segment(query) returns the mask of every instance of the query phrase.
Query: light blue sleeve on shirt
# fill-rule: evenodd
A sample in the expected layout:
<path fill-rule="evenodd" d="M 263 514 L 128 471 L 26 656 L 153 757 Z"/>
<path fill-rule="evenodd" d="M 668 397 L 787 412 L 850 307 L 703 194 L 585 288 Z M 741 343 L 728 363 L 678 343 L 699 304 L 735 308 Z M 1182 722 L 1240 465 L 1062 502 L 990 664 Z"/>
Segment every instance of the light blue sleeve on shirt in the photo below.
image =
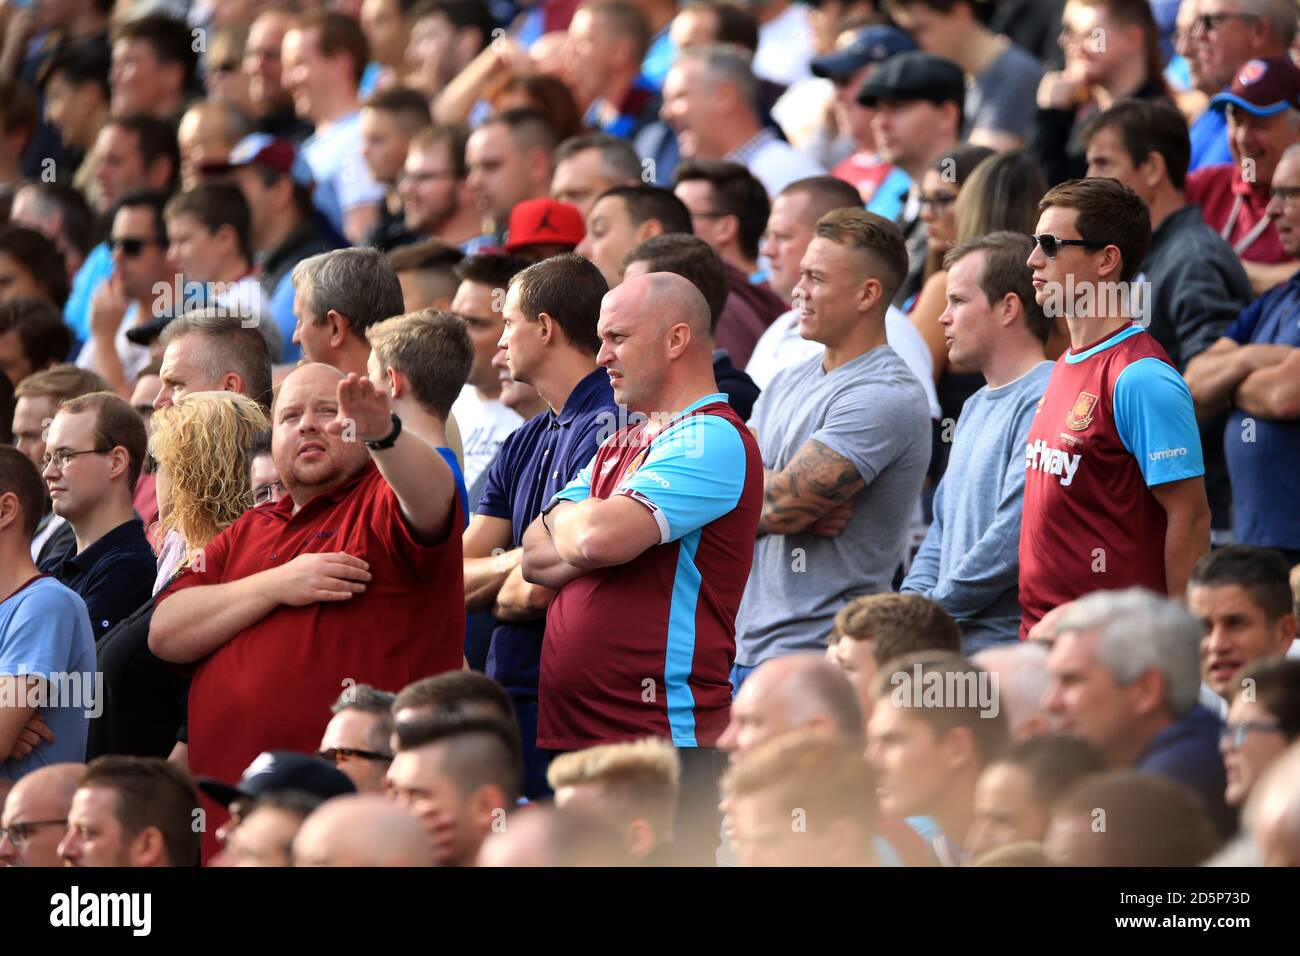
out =
<path fill-rule="evenodd" d="M 671 425 L 652 442 L 647 456 L 631 477 L 620 483 L 614 494 L 628 496 L 640 502 L 650 510 L 660 528 L 660 544 L 674 541 L 730 512 L 739 502 L 746 480 L 746 453 L 744 443 L 734 424 L 717 415 L 694 415 Z"/>
<path fill-rule="evenodd" d="M 111 275 L 113 268 L 112 254 L 106 242 L 101 242 L 91 250 L 74 276 L 69 297 L 64 307 L 65 322 L 80 341 L 85 342 L 90 338 L 90 309 L 92 296 L 96 288 Z"/>
<path fill-rule="evenodd" d="M 582 468 L 579 472 L 566 486 L 556 493 L 550 505 L 562 501 L 579 502 L 588 499 L 591 495 L 591 488 L 592 468 L 595 460 L 593 456 L 592 461 Z"/>
<path fill-rule="evenodd" d="M 901 169 L 896 167 L 889 173 L 876 190 L 867 206 L 867 210 L 893 222 L 897 220 L 903 211 L 903 204 L 911 187 L 910 177 Z"/>
<path fill-rule="evenodd" d="M 1203 457 L 1192 397 L 1184 380 L 1172 366 L 1153 356 L 1135 361 L 1120 372 L 1114 387 L 1113 404 L 1117 430 L 1126 449 L 1136 457 L 1148 487 L 1204 475 Z"/>

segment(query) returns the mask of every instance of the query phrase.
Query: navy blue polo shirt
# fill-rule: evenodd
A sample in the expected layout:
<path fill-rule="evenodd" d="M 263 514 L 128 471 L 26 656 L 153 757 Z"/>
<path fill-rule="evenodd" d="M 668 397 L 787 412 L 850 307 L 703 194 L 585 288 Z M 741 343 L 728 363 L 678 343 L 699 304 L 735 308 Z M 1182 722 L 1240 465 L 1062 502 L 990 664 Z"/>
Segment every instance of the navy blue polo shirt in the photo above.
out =
<path fill-rule="evenodd" d="M 513 547 L 519 547 L 526 529 L 556 493 L 592 460 L 600 443 L 619 429 L 618 412 L 606 371 L 597 368 L 576 385 L 558 416 L 548 408 L 519 427 L 505 440 L 489 471 L 476 513 L 511 520 Z M 522 623 L 498 622 L 493 630 L 485 671 L 517 698 L 536 698 L 544 619 Z"/>
<path fill-rule="evenodd" d="M 133 518 L 108 532 L 84 550 L 61 561 L 49 560 L 41 568 L 82 597 L 87 609 L 96 642 L 121 621 L 150 599 L 157 570 L 156 557 L 146 537 L 141 519 Z"/>
<path fill-rule="evenodd" d="M 1300 550 L 1300 500 L 1295 493 L 1293 479 L 1300 470 L 1300 419 L 1270 420 L 1252 416 L 1235 407 L 1225 430 L 1224 443 L 1232 490 L 1235 540 L 1243 544 L 1293 551 Z M 1240 345 L 1269 344 L 1300 347 L 1300 272 L 1273 288 L 1245 308 L 1237 319 L 1223 334 Z"/>

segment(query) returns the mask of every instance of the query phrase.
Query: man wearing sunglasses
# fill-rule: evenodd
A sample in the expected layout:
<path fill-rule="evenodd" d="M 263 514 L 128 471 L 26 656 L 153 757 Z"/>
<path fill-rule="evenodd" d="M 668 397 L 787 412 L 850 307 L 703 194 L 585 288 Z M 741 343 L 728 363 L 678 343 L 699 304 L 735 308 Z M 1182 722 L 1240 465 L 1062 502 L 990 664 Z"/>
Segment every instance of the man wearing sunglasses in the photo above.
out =
<path fill-rule="evenodd" d="M 1246 63 L 1254 59 L 1285 56 L 1297 29 L 1297 18 L 1294 0 L 1184 0 L 1184 6 L 1199 4 L 1191 32 L 1193 54 L 1206 83 L 1213 89 L 1226 90 Z M 1192 146 L 1191 171 L 1210 165 L 1232 163 L 1234 159 L 1228 135 L 1227 119 L 1222 111 L 1207 108 L 1190 127 Z"/>
<path fill-rule="evenodd" d="M 1139 586 L 1180 599 L 1196 560 L 1209 549 L 1209 516 L 1200 439 L 1189 390 L 1156 340 L 1133 321 L 1133 281 L 1151 240 L 1150 214 L 1139 196 L 1113 179 L 1067 180 L 1042 198 L 1035 247 L 1028 258 L 1037 300 L 1050 317 L 1065 314 L 1072 345 L 1057 362 L 1028 432 L 1025 462 L 1027 470 L 1020 541 L 1021 637 L 1025 636 L 1050 610 L 1091 592 Z"/>
<path fill-rule="evenodd" d="M 152 191 L 133 191 L 123 196 L 112 216 L 112 232 L 108 244 L 113 260 L 113 274 L 95 290 L 91 302 L 91 338 L 78 354 L 77 365 L 95 372 L 105 379 L 119 395 L 129 398 L 133 384 L 150 360 L 149 347 L 133 342 L 128 333 L 155 320 L 155 284 L 170 284 L 177 268 L 168 255 L 168 242 L 163 216 L 166 194 Z"/>

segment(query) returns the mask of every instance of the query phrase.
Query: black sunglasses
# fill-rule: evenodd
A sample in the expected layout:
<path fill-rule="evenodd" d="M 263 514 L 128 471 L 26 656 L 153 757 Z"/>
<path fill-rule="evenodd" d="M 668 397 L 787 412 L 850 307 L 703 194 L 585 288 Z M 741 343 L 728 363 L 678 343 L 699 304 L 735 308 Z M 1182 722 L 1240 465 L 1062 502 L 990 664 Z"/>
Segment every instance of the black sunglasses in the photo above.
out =
<path fill-rule="evenodd" d="M 1081 239 L 1062 239 L 1050 234 L 1032 236 L 1037 245 L 1048 259 L 1056 259 L 1061 246 L 1076 246 L 1095 250 L 1104 248 L 1110 243 Z"/>
<path fill-rule="evenodd" d="M 163 244 L 163 240 L 156 237 L 141 238 L 137 237 L 113 237 L 108 240 L 110 251 L 115 252 L 120 248 L 125 256 L 134 257 L 142 253 L 147 245 L 156 244 Z"/>
<path fill-rule="evenodd" d="M 318 756 L 329 763 L 337 765 L 341 757 L 345 759 L 354 757 L 379 762 L 387 762 L 393 759 L 392 755 L 379 753 L 372 751 L 347 748 L 331 748 L 317 752 Z"/>

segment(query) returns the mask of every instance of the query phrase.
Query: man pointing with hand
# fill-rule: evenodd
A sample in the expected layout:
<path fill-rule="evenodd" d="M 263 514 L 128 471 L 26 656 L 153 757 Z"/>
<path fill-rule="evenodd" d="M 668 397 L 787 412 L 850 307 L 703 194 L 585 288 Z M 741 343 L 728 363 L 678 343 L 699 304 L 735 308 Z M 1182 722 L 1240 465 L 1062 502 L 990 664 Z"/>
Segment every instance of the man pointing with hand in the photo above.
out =
<path fill-rule="evenodd" d="M 321 363 L 299 367 L 285 379 L 273 409 L 273 459 L 288 495 L 279 502 L 254 508 L 221 533 L 159 598 L 150 628 L 149 648 L 165 661 L 194 665 L 189 701 L 190 766 L 193 774 L 232 780 L 262 750 L 311 751 L 318 742 L 332 702 L 350 686 L 400 687 L 416 679 L 460 667 L 465 623 L 459 529 L 463 522 L 452 473 L 436 450 L 402 428 L 384 391 L 368 380 Z M 205 859 L 216 849 L 214 834 L 225 812 L 206 801 Z"/>

